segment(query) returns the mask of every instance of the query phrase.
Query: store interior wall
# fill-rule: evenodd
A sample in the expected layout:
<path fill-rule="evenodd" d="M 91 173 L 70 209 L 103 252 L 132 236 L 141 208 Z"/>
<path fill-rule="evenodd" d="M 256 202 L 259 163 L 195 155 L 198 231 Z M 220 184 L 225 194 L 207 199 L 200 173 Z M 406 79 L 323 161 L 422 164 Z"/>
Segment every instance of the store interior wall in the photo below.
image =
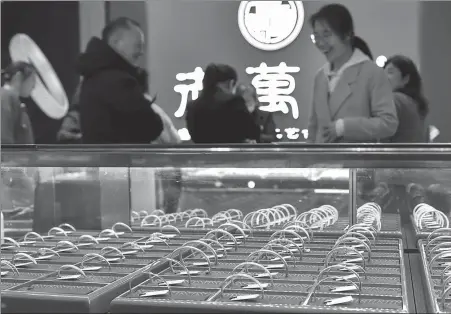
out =
<path fill-rule="evenodd" d="M 425 1 L 421 3 L 421 16 L 420 51 L 422 67 L 421 73 L 424 83 L 425 92 L 430 104 L 430 110 L 429 122 L 437 127 L 441 133 L 436 141 L 450 143 L 451 141 L 451 128 L 449 123 L 451 115 L 451 2 L 447 1 Z"/>

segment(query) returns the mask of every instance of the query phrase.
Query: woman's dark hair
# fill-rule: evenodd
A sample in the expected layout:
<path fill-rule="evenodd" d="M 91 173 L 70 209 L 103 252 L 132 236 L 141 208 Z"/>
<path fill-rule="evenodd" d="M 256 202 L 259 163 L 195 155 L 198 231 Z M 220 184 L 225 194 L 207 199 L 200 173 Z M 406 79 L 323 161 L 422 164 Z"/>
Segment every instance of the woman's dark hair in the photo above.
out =
<path fill-rule="evenodd" d="M 372 60 L 373 60 L 373 56 L 371 51 L 368 45 L 362 38 L 358 36 L 354 36 L 353 41 L 353 48 L 361 50 L 366 56 Z"/>
<path fill-rule="evenodd" d="M 401 72 L 402 77 L 407 77 L 408 75 L 409 79 L 405 86 L 395 91 L 397 91 L 409 96 L 418 103 L 418 111 L 421 117 L 425 118 L 429 111 L 429 105 L 423 93 L 422 79 L 418 70 L 414 62 L 409 58 L 405 56 L 401 55 L 394 55 L 388 59 L 384 66 L 385 69 L 390 63 Z"/>
<path fill-rule="evenodd" d="M 322 7 L 321 9 L 310 17 L 310 22 L 312 29 L 317 21 L 321 21 L 326 22 L 333 32 L 343 39 L 348 36 L 351 38 L 351 42 L 353 49 L 359 49 L 373 61 L 373 56 L 370 49 L 368 45 L 361 37 L 355 36 L 354 28 L 354 24 L 352 16 L 349 10 L 344 6 L 340 4 L 331 4 Z"/>
<path fill-rule="evenodd" d="M 239 84 L 236 89 L 236 94 L 242 96 L 243 96 L 246 91 L 250 90 L 254 99 L 254 100 L 258 102 L 258 96 L 257 91 L 254 85 L 252 84 Z"/>
<path fill-rule="evenodd" d="M 202 83 L 203 83 L 203 93 L 214 91 L 218 83 L 230 81 L 237 81 L 238 76 L 236 70 L 232 67 L 228 65 L 222 64 L 209 64 L 206 69 Z"/>
<path fill-rule="evenodd" d="M 36 71 L 35 67 L 31 64 L 26 62 L 20 61 L 15 61 L 17 62 L 13 62 L 4 69 L 1 73 L 1 84 L 9 83 L 12 79 L 17 73 L 22 73 L 24 80 L 31 76 L 31 75 L 36 73 Z"/>
<path fill-rule="evenodd" d="M 343 39 L 347 36 L 354 37 L 354 25 L 352 16 L 349 10 L 344 6 L 340 4 L 330 4 L 325 6 L 324 6 L 317 12 L 310 17 L 310 23 L 313 28 L 317 21 L 321 21 L 326 22 L 333 32 Z"/>

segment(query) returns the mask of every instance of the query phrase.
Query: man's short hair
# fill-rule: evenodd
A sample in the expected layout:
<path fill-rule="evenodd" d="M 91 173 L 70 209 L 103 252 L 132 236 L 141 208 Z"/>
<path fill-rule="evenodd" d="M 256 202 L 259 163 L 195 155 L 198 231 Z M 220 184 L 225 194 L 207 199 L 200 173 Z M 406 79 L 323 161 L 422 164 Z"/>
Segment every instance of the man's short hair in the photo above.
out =
<path fill-rule="evenodd" d="M 125 17 L 120 17 L 116 19 L 107 24 L 107 26 L 103 29 L 102 34 L 102 40 L 107 41 L 109 41 L 113 35 L 115 35 L 118 31 L 125 30 L 129 30 L 133 27 L 136 27 L 141 29 L 141 25 L 139 23 L 132 19 Z"/>

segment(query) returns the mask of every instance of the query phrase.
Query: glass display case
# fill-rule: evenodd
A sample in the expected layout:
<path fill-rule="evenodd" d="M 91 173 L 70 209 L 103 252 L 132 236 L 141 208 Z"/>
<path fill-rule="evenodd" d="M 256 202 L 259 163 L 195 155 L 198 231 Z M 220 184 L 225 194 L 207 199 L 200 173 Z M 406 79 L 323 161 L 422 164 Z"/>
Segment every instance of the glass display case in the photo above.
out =
<path fill-rule="evenodd" d="M 101 147 L 79 146 L 2 147 L 2 208 L 5 237 L 2 241 L 2 312 L 69 312 L 122 313 L 160 311 L 165 307 L 177 312 L 284 312 L 383 312 L 400 313 L 450 311 L 447 259 L 451 259 L 451 235 L 448 231 L 451 205 L 451 146 L 407 146 L 353 145 L 297 146 L 290 145 L 240 146 L 223 147 L 184 146 L 178 147 Z"/>

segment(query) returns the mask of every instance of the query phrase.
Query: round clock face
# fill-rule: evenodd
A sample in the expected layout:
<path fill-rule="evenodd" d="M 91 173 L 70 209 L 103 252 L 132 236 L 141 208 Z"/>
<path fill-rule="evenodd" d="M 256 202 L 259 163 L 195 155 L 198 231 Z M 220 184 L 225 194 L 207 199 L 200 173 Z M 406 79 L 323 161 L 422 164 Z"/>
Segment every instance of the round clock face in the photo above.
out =
<path fill-rule="evenodd" d="M 238 17 L 238 22 L 241 33 L 248 43 L 257 48 L 262 50 L 271 51 L 282 49 L 292 43 L 298 36 L 303 26 L 304 20 L 304 9 L 302 1 L 242 1 L 239 8 Z"/>

